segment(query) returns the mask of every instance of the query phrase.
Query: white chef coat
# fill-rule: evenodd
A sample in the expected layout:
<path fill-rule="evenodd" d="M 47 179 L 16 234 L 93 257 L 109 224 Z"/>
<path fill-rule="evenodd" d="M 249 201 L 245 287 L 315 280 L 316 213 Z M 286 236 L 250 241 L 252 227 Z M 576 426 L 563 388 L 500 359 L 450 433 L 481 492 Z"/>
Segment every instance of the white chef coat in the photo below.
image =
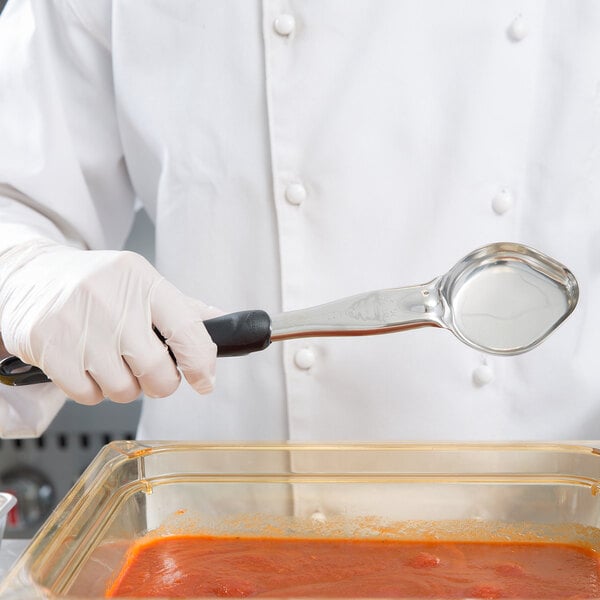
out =
<path fill-rule="evenodd" d="M 540 348 L 519 357 L 490 357 L 463 345 L 446 330 L 425 329 L 385 336 L 293 340 L 247 357 L 218 359 L 216 392 L 201 398 L 184 384 L 170 399 L 145 399 L 138 436 L 149 439 L 249 440 L 596 439 L 600 437 L 600 377 L 596 357 L 600 290 L 600 3 L 593 1 L 479 0 L 408 2 L 393 0 L 127 0 L 11 0 L 0 22 L 0 175 L 4 198 L 0 205 L 0 233 L 16 221 L 92 249 L 121 247 L 130 227 L 136 197 L 156 224 L 156 267 L 185 293 L 228 311 L 259 307 L 275 314 L 374 289 L 421 283 L 439 275 L 472 249 L 493 241 L 517 241 L 536 247 L 568 265 L 579 279 L 582 294 L 576 312 Z M 3 434 L 38 434 L 63 399 L 49 383 L 34 389 L 0 389 Z"/>

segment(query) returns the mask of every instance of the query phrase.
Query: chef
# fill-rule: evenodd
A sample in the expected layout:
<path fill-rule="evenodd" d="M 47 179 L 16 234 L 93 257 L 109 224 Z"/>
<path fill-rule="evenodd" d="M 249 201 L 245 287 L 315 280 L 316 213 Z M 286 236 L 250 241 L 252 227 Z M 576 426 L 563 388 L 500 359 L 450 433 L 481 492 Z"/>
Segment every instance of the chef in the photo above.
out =
<path fill-rule="evenodd" d="M 396 0 L 232 0 L 228 2 L 188 0 L 10 0 L 0 20 L 0 328 L 7 350 L 44 369 L 54 383 L 0 390 L 0 434 L 5 437 L 40 436 L 67 396 L 83 403 L 126 402 L 145 394 L 138 436 L 145 439 L 250 440 L 431 440 L 598 439 L 600 435 L 600 378 L 597 367 L 600 261 L 600 3 L 524 0 L 400 2 Z M 223 312 L 259 307 L 275 314 L 374 289 L 421 283 L 443 273 L 470 250 L 497 240 L 529 244 L 568 265 L 578 278 L 583 295 L 573 316 L 539 348 L 518 357 L 491 357 L 463 345 L 446 330 L 426 329 L 374 337 L 301 339 L 279 343 L 249 357 L 215 359 L 215 348 L 201 321 Z M 122 249 L 138 202 L 144 207 L 156 226 L 156 265 Z M 160 329 L 177 358 L 178 370 L 151 325 Z"/>

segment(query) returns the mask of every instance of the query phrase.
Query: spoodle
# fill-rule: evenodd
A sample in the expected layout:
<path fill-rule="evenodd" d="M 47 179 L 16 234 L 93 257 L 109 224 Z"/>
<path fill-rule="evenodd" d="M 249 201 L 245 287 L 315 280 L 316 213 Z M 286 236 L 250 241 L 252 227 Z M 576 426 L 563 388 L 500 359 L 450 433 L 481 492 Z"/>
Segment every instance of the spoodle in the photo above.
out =
<path fill-rule="evenodd" d="M 537 346 L 568 317 L 577 304 L 579 292 L 576 279 L 566 267 L 549 257 L 529 247 L 514 243 L 494 243 L 471 252 L 445 274 L 421 285 L 372 291 L 309 308 L 281 313 L 271 317 L 263 310 L 252 310 L 228 314 L 203 322 L 218 348 L 218 356 L 238 356 L 265 349 L 271 342 L 306 337 L 374 335 L 430 326 L 448 329 L 460 340 L 471 347 L 484 352 L 501 355 L 513 355 L 525 352 Z M 24 363 L 14 356 L 6 355 L 2 359 L 0 339 L 0 382 L 9 385 L 23 385 L 48 382 L 48 377 L 38 368 Z"/>

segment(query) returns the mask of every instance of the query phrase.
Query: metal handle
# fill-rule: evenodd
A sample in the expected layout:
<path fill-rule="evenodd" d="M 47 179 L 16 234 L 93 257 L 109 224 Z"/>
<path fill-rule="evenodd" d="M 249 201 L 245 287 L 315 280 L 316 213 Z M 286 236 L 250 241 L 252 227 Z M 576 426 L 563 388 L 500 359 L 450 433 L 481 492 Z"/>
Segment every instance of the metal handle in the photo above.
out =
<path fill-rule="evenodd" d="M 249 310 L 223 315 L 204 322 L 206 329 L 218 348 L 217 355 L 221 357 L 228 356 L 240 356 L 265 349 L 271 343 L 271 319 L 265 311 L 259 310 Z M 20 386 L 50 382 L 51 381 L 41 369 L 25 363 L 15 356 L 8 354 L 5 350 L 0 337 L 0 383 L 12 386 Z M 155 327 L 154 332 L 164 342 L 164 338 Z M 176 362 L 175 356 L 169 347 L 171 358 Z"/>
<path fill-rule="evenodd" d="M 271 337 L 272 342 L 305 337 L 374 335 L 428 326 L 445 327 L 443 320 L 446 305 L 439 292 L 438 285 L 439 279 L 435 279 L 427 284 L 374 291 L 345 298 L 314 307 L 286 312 L 273 316 Z"/>

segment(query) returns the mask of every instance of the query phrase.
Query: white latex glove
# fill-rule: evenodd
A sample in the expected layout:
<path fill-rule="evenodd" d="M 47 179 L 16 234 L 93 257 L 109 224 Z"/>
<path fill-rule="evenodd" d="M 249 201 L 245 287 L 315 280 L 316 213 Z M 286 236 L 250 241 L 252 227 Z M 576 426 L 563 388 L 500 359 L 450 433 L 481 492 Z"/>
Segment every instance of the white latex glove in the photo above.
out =
<path fill-rule="evenodd" d="M 164 397 L 174 392 L 180 382 L 180 374 L 166 348 L 153 331 L 153 325 L 160 331 L 177 359 L 177 365 L 188 381 L 201 394 L 213 390 L 216 349 L 202 322 L 221 313 L 183 294 L 159 274 L 149 262 L 136 253 L 112 251 L 85 251 L 43 240 L 35 240 L 18 245 L 0 255 L 0 330 L 7 350 L 27 363 L 40 367 L 67 396 L 81 403 L 94 405 L 105 397 L 118 402 L 133 401 L 142 391 L 150 397 Z"/>

